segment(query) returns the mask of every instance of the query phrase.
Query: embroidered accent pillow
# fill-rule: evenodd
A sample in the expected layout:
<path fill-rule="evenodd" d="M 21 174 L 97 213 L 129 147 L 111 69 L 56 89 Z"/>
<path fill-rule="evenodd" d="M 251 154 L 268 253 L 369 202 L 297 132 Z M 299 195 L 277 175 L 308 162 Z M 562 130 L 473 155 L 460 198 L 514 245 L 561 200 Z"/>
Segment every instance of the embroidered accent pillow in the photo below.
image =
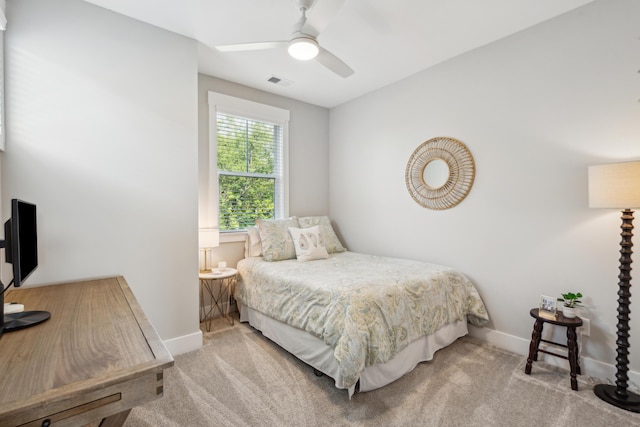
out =
<path fill-rule="evenodd" d="M 301 228 L 289 227 L 289 231 L 291 235 L 295 248 L 296 256 L 298 261 L 308 261 L 320 259 L 325 259 L 329 257 L 328 253 L 322 242 L 319 226 L 315 226 L 308 228 Z"/>

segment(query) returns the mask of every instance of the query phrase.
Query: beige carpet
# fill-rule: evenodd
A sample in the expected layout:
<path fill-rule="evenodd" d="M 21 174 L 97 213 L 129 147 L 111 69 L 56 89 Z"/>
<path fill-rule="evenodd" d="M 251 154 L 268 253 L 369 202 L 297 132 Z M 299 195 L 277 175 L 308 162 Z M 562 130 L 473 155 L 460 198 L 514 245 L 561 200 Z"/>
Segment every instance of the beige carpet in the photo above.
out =
<path fill-rule="evenodd" d="M 579 391 L 571 391 L 568 372 L 535 362 L 531 376 L 523 374 L 525 357 L 506 352 L 469 337 L 464 337 L 437 353 L 432 361 L 421 364 L 403 378 L 379 390 L 357 394 L 349 401 L 346 391 L 335 389 L 331 378 L 315 376 L 310 368 L 279 348 L 247 325 L 237 323 L 232 327 L 217 320 L 212 327 L 217 331 L 205 334 L 205 346 L 200 350 L 177 356 L 175 366 L 166 372 L 164 397 L 131 411 L 126 427 L 149 426 L 468 426 L 640 426 L 640 415 L 621 410 L 599 400 L 593 393 L 593 380 L 580 376 Z"/>

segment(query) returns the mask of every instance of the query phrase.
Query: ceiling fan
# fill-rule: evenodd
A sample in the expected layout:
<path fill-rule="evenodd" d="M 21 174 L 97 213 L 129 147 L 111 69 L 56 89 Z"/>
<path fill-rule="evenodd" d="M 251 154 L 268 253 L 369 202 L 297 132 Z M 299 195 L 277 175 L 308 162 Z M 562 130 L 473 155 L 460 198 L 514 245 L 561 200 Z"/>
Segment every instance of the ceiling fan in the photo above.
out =
<path fill-rule="evenodd" d="M 300 60 L 309 60 L 314 59 L 322 65 L 338 75 L 345 78 L 355 73 L 346 63 L 324 48 L 318 43 L 317 38 L 322 30 L 329 24 L 330 19 L 343 4 L 345 0 L 323 0 L 323 10 L 314 11 L 313 22 L 307 21 L 307 12 L 314 4 L 316 0 L 293 0 L 301 14 L 301 18 L 293 27 L 291 38 L 287 41 L 270 41 L 216 46 L 216 49 L 222 52 L 233 52 L 282 48 L 286 47 L 291 56 Z"/>

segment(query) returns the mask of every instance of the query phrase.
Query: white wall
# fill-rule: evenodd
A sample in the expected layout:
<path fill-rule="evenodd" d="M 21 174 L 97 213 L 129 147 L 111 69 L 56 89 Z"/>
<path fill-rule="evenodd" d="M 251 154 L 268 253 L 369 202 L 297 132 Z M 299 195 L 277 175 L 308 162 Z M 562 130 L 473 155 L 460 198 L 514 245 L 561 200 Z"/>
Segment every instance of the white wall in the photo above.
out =
<path fill-rule="evenodd" d="M 2 184 L 3 218 L 9 217 L 7 200 L 17 197 L 35 203 L 38 209 L 40 267 L 26 283 L 30 285 L 117 274 L 124 275 L 142 307 L 164 340 L 180 337 L 194 337 L 192 342 L 181 343 L 192 347 L 202 344 L 198 321 L 197 234 L 197 47 L 194 41 L 133 20 L 78 0 L 9 0 L 7 6 L 9 23 L 6 38 L 7 143 L 2 162 Z"/>
<path fill-rule="evenodd" d="M 330 121 L 330 210 L 350 250 L 432 261 L 460 268 L 477 286 L 493 319 L 488 330 L 473 332 L 504 346 L 526 354 L 533 324 L 528 309 L 537 306 L 540 294 L 559 296 L 563 291 L 580 291 L 587 296 L 583 316 L 591 319 L 591 335 L 581 343 L 588 375 L 614 377 L 616 319 L 620 221 L 620 212 L 587 208 L 587 165 L 640 159 L 640 78 L 638 68 L 640 2 L 632 0 L 606 1 L 602 0 L 457 58 L 331 110 Z M 449 136 L 462 140 L 474 155 L 477 170 L 475 183 L 467 199 L 451 210 L 433 211 L 421 207 L 412 200 L 405 186 L 405 166 L 413 150 L 426 140 L 436 136 Z M 631 366 L 637 386 L 640 367 L 640 291 L 635 291 L 631 307 Z"/>
<path fill-rule="evenodd" d="M 208 181 L 209 137 L 208 114 L 208 92 L 212 91 L 289 110 L 291 115 L 289 129 L 289 214 L 297 216 L 318 215 L 329 215 L 329 110 L 325 108 L 268 93 L 206 75 L 200 74 L 198 78 L 198 94 L 199 154 L 200 222 L 206 224 L 205 209 L 209 194 Z M 244 242 L 222 243 L 220 247 L 213 250 L 214 264 L 219 260 L 225 260 L 228 266 L 235 266 L 238 260 L 244 257 Z"/>

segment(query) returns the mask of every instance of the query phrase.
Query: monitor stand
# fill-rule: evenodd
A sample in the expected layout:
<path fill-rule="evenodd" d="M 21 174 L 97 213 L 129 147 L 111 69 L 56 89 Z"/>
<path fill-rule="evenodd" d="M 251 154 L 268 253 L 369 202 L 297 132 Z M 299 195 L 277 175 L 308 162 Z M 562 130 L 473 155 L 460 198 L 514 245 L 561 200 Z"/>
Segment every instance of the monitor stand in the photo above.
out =
<path fill-rule="evenodd" d="M 3 332 L 9 332 L 26 328 L 33 326 L 45 321 L 50 318 L 50 312 L 44 311 L 23 311 L 23 312 L 8 314 L 4 315 L 4 321 Z"/>

